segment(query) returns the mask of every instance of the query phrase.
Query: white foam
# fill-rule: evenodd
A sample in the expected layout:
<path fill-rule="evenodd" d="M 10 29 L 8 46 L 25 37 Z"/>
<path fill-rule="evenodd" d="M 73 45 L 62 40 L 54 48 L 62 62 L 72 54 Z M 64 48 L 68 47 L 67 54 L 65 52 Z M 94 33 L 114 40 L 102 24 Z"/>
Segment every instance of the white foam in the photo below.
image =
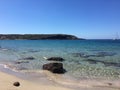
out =
<path fill-rule="evenodd" d="M 8 69 L 15 72 L 18 72 L 13 66 L 8 64 L 9 65 L 5 64 L 0 64 L 2 66 L 6 69 Z"/>

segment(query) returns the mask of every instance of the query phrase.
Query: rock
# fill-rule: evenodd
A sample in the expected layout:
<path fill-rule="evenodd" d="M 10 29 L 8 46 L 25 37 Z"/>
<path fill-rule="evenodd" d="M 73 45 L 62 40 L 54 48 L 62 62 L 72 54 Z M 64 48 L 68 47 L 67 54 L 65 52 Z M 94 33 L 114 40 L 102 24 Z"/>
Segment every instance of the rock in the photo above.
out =
<path fill-rule="evenodd" d="M 82 52 L 78 53 L 72 53 L 74 57 L 89 58 L 90 57 L 99 57 L 112 56 L 116 55 L 118 53 L 112 52 L 97 52 L 97 53 L 92 55 L 86 54 Z"/>
<path fill-rule="evenodd" d="M 108 56 L 112 56 L 116 55 L 116 53 L 110 52 L 98 52 L 96 55 L 96 57 L 103 57 Z"/>
<path fill-rule="evenodd" d="M 29 49 L 26 51 L 22 53 L 28 53 L 29 52 L 30 53 L 34 53 L 42 51 L 39 49 L 35 50 L 37 49 Z"/>
<path fill-rule="evenodd" d="M 34 60 L 35 58 L 31 56 L 32 57 L 28 57 L 20 59 L 18 60 Z"/>
<path fill-rule="evenodd" d="M 13 85 L 17 87 L 21 85 L 20 84 L 19 82 L 14 82 Z"/>
<path fill-rule="evenodd" d="M 18 67 L 20 68 L 16 68 L 16 70 L 28 70 L 28 68 L 22 67 Z"/>
<path fill-rule="evenodd" d="M 60 57 L 49 57 L 51 58 L 46 58 L 47 60 L 52 61 L 64 61 L 64 59 Z"/>
<path fill-rule="evenodd" d="M 110 62 L 102 62 L 105 66 L 109 66 L 120 67 L 120 63 Z"/>
<path fill-rule="evenodd" d="M 16 61 L 15 64 L 27 63 L 29 63 L 29 61 Z"/>
<path fill-rule="evenodd" d="M 47 70 L 52 72 L 53 73 L 62 74 L 66 72 L 67 71 L 63 68 L 63 64 L 61 63 L 47 63 L 49 64 L 44 64 L 43 66 L 43 70 Z"/>
<path fill-rule="evenodd" d="M 113 83 L 108 83 L 109 86 L 113 85 L 111 84 Z"/>
<path fill-rule="evenodd" d="M 83 53 L 79 52 L 81 53 L 72 53 L 74 57 L 76 57 L 87 58 L 91 56 L 89 55 L 85 55 L 87 54 Z"/>
<path fill-rule="evenodd" d="M 96 60 L 90 59 L 86 59 L 88 60 L 83 60 L 89 62 L 91 64 L 97 64 L 98 61 Z"/>
<path fill-rule="evenodd" d="M 109 66 L 120 67 L 120 63 L 112 62 L 108 62 L 99 60 L 87 59 L 85 60 L 83 60 L 91 64 L 95 64 L 100 63 L 104 64 L 105 66 Z"/>

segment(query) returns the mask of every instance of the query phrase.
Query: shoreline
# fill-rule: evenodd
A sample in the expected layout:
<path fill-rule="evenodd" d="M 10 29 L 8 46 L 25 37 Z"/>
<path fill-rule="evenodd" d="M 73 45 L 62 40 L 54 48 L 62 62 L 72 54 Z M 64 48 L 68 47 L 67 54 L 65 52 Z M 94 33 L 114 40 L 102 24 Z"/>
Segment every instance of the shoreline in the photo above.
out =
<path fill-rule="evenodd" d="M 12 75 L 10 75 L 6 73 L 0 71 L 0 81 L 1 79 L 0 84 L 0 90 L 27 90 L 25 89 L 32 90 L 120 90 L 120 88 L 111 87 L 105 86 L 91 87 L 82 87 L 82 86 L 78 89 L 72 89 L 56 85 L 48 85 L 37 83 L 32 82 L 27 80 L 22 79 Z M 15 82 L 20 82 L 20 86 L 18 87 L 13 86 L 14 81 Z"/>
<path fill-rule="evenodd" d="M 27 90 L 25 89 L 34 90 L 40 90 L 40 89 L 44 90 L 48 90 L 49 87 L 49 90 L 102 90 L 100 89 L 105 90 L 120 90 L 119 83 L 120 85 L 120 82 L 117 82 L 116 86 L 115 83 L 113 85 L 114 80 L 112 83 L 107 81 L 104 81 L 104 85 L 101 81 L 89 80 L 82 80 L 78 82 L 79 87 L 76 87 L 76 83 L 70 80 L 65 81 L 60 79 L 64 79 L 59 75 L 52 75 L 54 74 L 47 72 L 49 71 L 45 71 L 43 75 L 38 76 L 35 77 L 37 78 L 32 78 L 29 76 L 22 77 L 25 76 L 19 73 L 21 72 L 16 72 L 9 70 L 11 69 L 5 68 L 2 66 L 4 65 L 0 66 L 0 81 L 1 79 L 0 86 L 1 84 L 0 89 L 1 90 L 8 90 L 9 87 L 9 90 L 16 90 L 16 87 L 19 90 Z M 19 87 L 17 87 L 13 86 L 13 83 L 17 81 L 20 82 L 21 86 Z M 38 81 L 34 81 L 39 77 L 41 77 Z M 34 72 L 29 72 L 32 73 L 36 73 Z M 42 76 L 45 75 L 47 76 Z M 38 75 L 38 73 L 36 74 Z M 63 81 L 65 82 L 62 82 Z"/>
<path fill-rule="evenodd" d="M 71 89 L 70 89 L 62 87 L 48 85 L 44 85 L 36 83 L 31 82 L 26 80 L 21 79 L 11 75 L 7 74 L 3 72 L 0 72 L 0 81 L 1 79 L 0 84 L 0 89 L 3 90 L 17 90 L 15 89 L 20 90 L 27 90 L 25 89 L 32 90 L 41 90 L 39 89 L 44 90 L 49 90 L 47 89 L 52 90 L 73 90 Z M 16 81 L 20 82 L 20 86 L 18 87 L 13 86 L 13 83 L 16 82 L 18 82 Z"/>

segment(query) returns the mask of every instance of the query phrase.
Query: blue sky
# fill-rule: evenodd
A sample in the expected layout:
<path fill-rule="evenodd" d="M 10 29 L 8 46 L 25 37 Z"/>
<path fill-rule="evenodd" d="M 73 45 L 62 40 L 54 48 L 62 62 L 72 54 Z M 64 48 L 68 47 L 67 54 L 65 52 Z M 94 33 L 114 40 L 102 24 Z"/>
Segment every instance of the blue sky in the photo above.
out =
<path fill-rule="evenodd" d="M 79 37 L 90 39 L 101 38 L 101 39 L 106 38 L 114 38 L 116 34 L 116 33 L 120 34 L 120 0 L 0 0 L 0 34 L 51 34 L 55 33 L 62 34 L 71 34 L 75 35 Z"/>

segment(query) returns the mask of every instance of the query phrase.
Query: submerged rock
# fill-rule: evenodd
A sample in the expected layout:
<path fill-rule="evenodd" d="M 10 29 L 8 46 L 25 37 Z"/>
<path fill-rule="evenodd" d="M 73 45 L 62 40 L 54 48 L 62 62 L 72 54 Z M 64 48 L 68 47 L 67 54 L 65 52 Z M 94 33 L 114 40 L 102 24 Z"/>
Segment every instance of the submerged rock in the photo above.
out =
<path fill-rule="evenodd" d="M 79 52 L 81 53 L 73 53 L 71 54 L 75 57 L 87 58 L 92 57 L 99 57 L 112 56 L 116 55 L 116 53 L 112 52 L 98 52 L 95 54 L 87 54 L 83 53 Z"/>
<path fill-rule="evenodd" d="M 102 57 L 109 56 L 113 56 L 117 54 L 113 52 L 98 52 L 96 55 L 96 57 Z"/>
<path fill-rule="evenodd" d="M 34 60 L 35 58 L 31 56 L 32 57 L 26 57 L 18 60 Z"/>
<path fill-rule="evenodd" d="M 105 65 L 105 66 L 109 66 L 120 67 L 120 63 L 113 62 L 109 62 L 98 60 L 90 59 L 86 59 L 88 60 L 83 60 L 89 62 L 90 64 L 94 64 L 101 63 Z"/>
<path fill-rule="evenodd" d="M 19 82 L 14 82 L 13 85 L 17 87 L 21 85 L 20 84 Z"/>
<path fill-rule="evenodd" d="M 73 56 L 76 57 L 87 58 L 91 56 L 84 54 L 86 53 L 73 53 Z"/>
<path fill-rule="evenodd" d="M 60 57 L 49 57 L 51 58 L 46 58 L 47 60 L 52 61 L 64 61 L 64 59 Z"/>
<path fill-rule="evenodd" d="M 83 60 L 89 62 L 91 64 L 97 64 L 97 60 L 89 59 L 85 60 Z"/>
<path fill-rule="evenodd" d="M 67 71 L 63 68 L 63 64 L 61 63 L 47 63 L 49 64 L 44 64 L 43 66 L 43 70 L 47 70 L 53 73 L 62 74 L 63 74 Z"/>
<path fill-rule="evenodd" d="M 18 67 L 20 68 L 16 68 L 16 70 L 28 70 L 28 68 L 22 67 Z"/>
<path fill-rule="evenodd" d="M 101 62 L 106 66 L 109 66 L 120 67 L 120 63 L 110 62 L 103 62 L 105 61 Z"/>
<path fill-rule="evenodd" d="M 27 51 L 33 53 L 40 52 L 40 50 L 34 50 L 31 49 Z"/>
<path fill-rule="evenodd" d="M 16 61 L 15 64 L 27 63 L 29 63 L 29 61 Z"/>

